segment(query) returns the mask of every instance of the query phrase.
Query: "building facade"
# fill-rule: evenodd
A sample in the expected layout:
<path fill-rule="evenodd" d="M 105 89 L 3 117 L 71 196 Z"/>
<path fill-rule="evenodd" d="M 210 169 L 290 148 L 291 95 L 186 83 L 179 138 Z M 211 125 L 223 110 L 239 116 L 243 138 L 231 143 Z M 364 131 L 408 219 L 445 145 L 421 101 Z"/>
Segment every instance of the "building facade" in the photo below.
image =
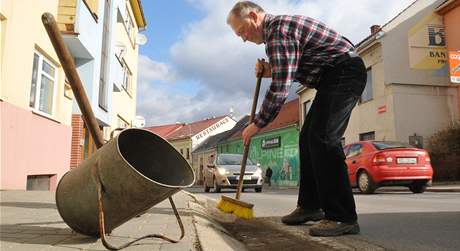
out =
<path fill-rule="evenodd" d="M 349 124 L 344 136 L 343 142 L 348 144 L 360 140 L 395 140 L 403 142 L 407 142 L 422 148 L 426 146 L 428 138 L 436 132 L 447 127 L 459 119 L 458 106 L 457 88 L 449 82 L 444 27 L 441 16 L 435 13 L 435 8 L 444 1 L 422 0 L 417 0 L 390 21 L 381 27 L 373 25 L 371 34 L 357 45 L 357 51 L 363 59 L 367 68 L 367 84 L 362 96 L 351 116 Z M 300 99 L 301 120 L 302 124 L 314 98 L 315 90 L 301 87 L 298 92 Z"/>
<path fill-rule="evenodd" d="M 460 0 L 447 0 L 440 5 L 436 9 L 436 13 L 442 16 L 443 22 L 445 29 L 445 37 L 447 49 L 449 57 L 449 70 L 451 78 L 451 83 L 457 86 L 457 102 L 458 106 L 457 108 L 460 114 L 460 47 L 460 31 L 459 27 L 460 21 Z"/>
<path fill-rule="evenodd" d="M 192 152 L 202 143 L 208 138 L 212 136 L 231 129 L 235 126 L 236 122 L 234 119 L 229 116 L 220 116 L 218 117 L 210 118 L 186 124 L 176 124 L 147 127 L 146 129 L 166 139 L 188 162 L 193 168 L 194 166 L 192 156 Z M 196 174 L 198 170 L 194 170 Z"/>
<path fill-rule="evenodd" d="M 272 183 L 281 186 L 298 186 L 300 164 L 299 159 L 298 143 L 299 137 L 299 99 L 295 100 L 285 103 L 276 118 L 256 135 L 251 140 L 249 152 L 249 158 L 254 162 L 260 164 L 265 173 L 269 166 L 273 170 Z M 241 128 L 228 139 L 218 143 L 217 148 L 217 153 L 238 153 L 242 154 L 244 149 L 241 135 L 244 128 Z"/>
<path fill-rule="evenodd" d="M 143 14 L 140 0 L 58 0 L 59 5 L 57 21 L 64 38 L 64 40 L 76 62 L 76 67 L 105 140 L 109 140 L 117 128 L 126 128 L 131 127 L 136 111 L 137 64 L 139 45 L 143 43 L 138 32 L 146 28 L 146 21 Z M 88 158 L 96 149 L 88 130 L 84 124 L 78 105 L 75 101 L 73 105 L 72 129 L 71 168 L 77 167 L 83 160 Z"/>
<path fill-rule="evenodd" d="M 82 120 L 80 112 L 54 49 L 41 22 L 41 14 L 48 12 L 54 15 L 66 45 L 74 58 L 78 73 L 98 122 L 106 140 L 108 140 L 113 129 L 120 127 L 130 127 L 135 114 L 136 84 L 138 46 L 146 41 L 136 34 L 146 26 L 140 0 L 74 0 L 20 1 L 7 0 L 1 2 L 0 13 L 0 54 L 0 72 L 1 86 L 0 90 L 1 142 L 1 189 L 54 190 L 58 181 L 69 168 L 75 167 L 96 150 Z"/>
<path fill-rule="evenodd" d="M 219 143 L 224 141 L 231 137 L 233 134 L 244 128 L 247 124 L 249 120 L 249 116 L 245 116 L 237 122 L 234 127 L 227 131 L 211 136 L 204 141 L 197 147 L 193 150 L 192 155 L 192 168 L 197 171 L 195 172 L 196 176 L 196 184 L 203 185 L 204 176 L 203 172 L 207 166 L 208 160 L 210 160 L 212 156 L 216 156 L 217 151 L 217 147 Z"/>
<path fill-rule="evenodd" d="M 73 96 L 69 87 L 65 83 L 65 75 L 53 47 L 41 22 L 42 13 L 49 12 L 56 16 L 58 12 L 58 1 L 19 1 L 7 0 L 1 2 L 0 9 L 0 112 L 0 189 L 26 190 L 54 190 L 59 179 L 69 170 L 70 158 L 71 120 Z"/>

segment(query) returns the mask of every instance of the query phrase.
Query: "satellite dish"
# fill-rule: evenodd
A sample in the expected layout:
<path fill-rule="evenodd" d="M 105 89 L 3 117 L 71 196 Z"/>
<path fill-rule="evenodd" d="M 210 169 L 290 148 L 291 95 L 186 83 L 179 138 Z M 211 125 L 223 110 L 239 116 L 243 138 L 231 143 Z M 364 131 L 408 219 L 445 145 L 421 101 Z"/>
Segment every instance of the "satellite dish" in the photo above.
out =
<path fill-rule="evenodd" d="M 137 35 L 137 39 L 136 43 L 139 45 L 143 45 L 147 42 L 147 38 L 144 34 L 138 33 Z"/>
<path fill-rule="evenodd" d="M 136 117 L 132 120 L 132 126 L 135 128 L 143 128 L 145 125 L 145 118 L 139 115 L 138 116 L 134 116 Z"/>

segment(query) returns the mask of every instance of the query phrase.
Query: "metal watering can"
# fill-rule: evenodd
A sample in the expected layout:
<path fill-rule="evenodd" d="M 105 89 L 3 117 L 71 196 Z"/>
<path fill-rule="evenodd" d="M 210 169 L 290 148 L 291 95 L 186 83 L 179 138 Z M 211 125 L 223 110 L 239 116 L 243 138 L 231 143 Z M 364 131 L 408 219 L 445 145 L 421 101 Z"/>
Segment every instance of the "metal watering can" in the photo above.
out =
<path fill-rule="evenodd" d="M 65 222 L 75 231 L 90 236 L 99 236 L 104 246 L 111 250 L 117 250 L 128 246 L 142 239 L 154 237 L 161 238 L 174 243 L 179 241 L 159 234 L 152 234 L 144 236 L 118 247 L 113 246 L 107 242 L 105 234 L 164 200 L 168 197 L 181 230 L 181 236 L 179 240 L 184 237 L 184 228 L 171 196 L 182 189 L 193 185 L 195 177 L 192 169 L 186 160 L 166 141 L 162 138 L 149 131 L 140 129 L 127 129 L 123 131 L 104 145 L 104 140 L 95 117 L 80 80 L 72 57 L 65 45 L 54 18 L 50 13 L 44 13 L 41 18 L 71 86 L 85 122 L 98 149 L 95 153 L 76 168 L 68 172 L 61 178 L 56 191 L 56 203 L 58 211 Z"/>

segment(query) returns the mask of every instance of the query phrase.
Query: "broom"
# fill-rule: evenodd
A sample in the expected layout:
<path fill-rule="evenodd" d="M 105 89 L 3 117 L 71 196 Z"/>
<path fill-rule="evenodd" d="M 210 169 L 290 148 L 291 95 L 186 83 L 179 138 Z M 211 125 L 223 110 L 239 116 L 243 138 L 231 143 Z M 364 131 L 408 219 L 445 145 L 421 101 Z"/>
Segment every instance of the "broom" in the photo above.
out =
<path fill-rule="evenodd" d="M 248 219 L 254 218 L 253 209 L 254 205 L 249 203 L 244 202 L 240 200 L 240 195 L 242 191 L 244 177 L 248 155 L 250 142 L 246 145 L 244 145 L 244 151 L 242 159 L 241 166 L 235 199 L 226 196 L 222 196 L 220 201 L 217 206 L 220 210 L 227 213 L 231 213 L 238 217 Z M 263 63 L 262 68 L 257 74 L 257 80 L 249 122 L 251 124 L 254 118 L 259 94 L 261 81 L 263 74 Z M 260 63 L 264 62 L 264 59 L 258 59 Z"/>

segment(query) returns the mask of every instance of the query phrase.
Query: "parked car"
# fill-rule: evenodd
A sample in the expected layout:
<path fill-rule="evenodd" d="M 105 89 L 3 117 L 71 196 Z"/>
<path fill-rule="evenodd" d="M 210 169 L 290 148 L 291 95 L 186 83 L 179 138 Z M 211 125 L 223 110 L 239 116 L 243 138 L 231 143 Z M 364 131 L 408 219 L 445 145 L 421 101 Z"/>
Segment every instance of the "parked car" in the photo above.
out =
<path fill-rule="evenodd" d="M 212 187 L 215 192 L 219 192 L 224 188 L 236 188 L 238 183 L 242 159 L 242 154 L 233 154 L 221 153 L 216 156 L 211 156 L 205 169 L 203 174 L 204 180 L 204 191 L 208 193 Z M 246 169 L 243 178 L 243 189 L 250 188 L 254 188 L 256 192 L 262 192 L 263 180 L 262 171 L 259 164 L 255 164 L 248 158 L 246 165 Z"/>
<path fill-rule="evenodd" d="M 404 143 L 388 141 L 362 141 L 347 145 L 344 148 L 350 183 L 353 187 L 357 187 L 363 193 L 371 194 L 379 187 L 384 186 L 406 186 L 414 193 L 423 193 L 427 186 L 431 184 L 433 173 L 429 155 L 427 151 L 423 149 L 419 149 Z"/>

